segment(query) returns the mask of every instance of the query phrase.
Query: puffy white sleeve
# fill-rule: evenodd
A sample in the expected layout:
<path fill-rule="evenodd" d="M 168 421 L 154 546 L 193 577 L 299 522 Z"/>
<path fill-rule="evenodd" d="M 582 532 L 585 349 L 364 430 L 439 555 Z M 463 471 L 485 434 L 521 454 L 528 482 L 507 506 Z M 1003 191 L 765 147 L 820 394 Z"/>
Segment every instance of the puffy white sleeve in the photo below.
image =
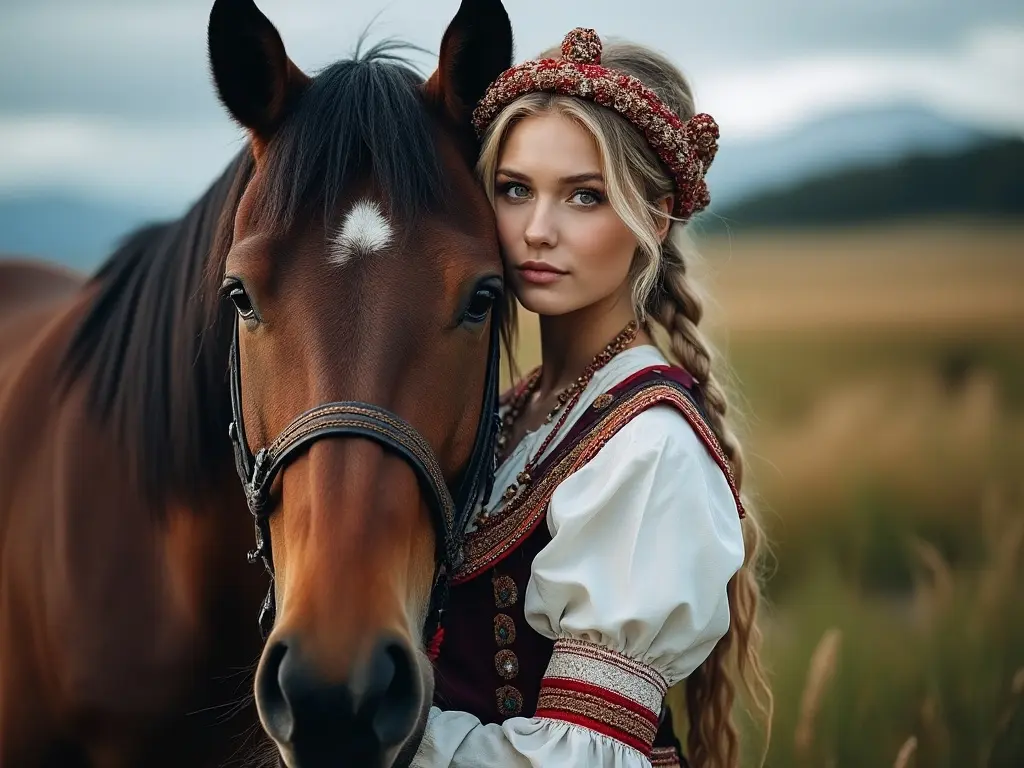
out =
<path fill-rule="evenodd" d="M 639 414 L 613 436 L 591 461 L 564 480 L 552 496 L 546 518 L 553 540 L 535 557 L 524 603 L 526 619 L 533 628 L 556 643 L 543 683 L 535 716 L 510 718 L 501 724 L 483 724 L 468 712 L 431 710 L 424 737 L 412 765 L 418 768 L 467 768 L 587 766 L 591 768 L 647 768 L 649 745 L 653 741 L 665 691 L 701 664 L 728 629 L 730 618 L 725 586 L 744 560 L 738 509 L 726 477 L 691 426 L 675 408 L 661 404 Z"/>

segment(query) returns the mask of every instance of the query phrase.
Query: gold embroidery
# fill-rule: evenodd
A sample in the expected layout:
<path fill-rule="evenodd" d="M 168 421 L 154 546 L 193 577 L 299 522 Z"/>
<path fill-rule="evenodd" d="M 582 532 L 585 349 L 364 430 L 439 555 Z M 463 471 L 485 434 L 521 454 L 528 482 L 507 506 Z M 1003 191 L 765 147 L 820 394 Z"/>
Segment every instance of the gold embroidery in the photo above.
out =
<path fill-rule="evenodd" d="M 513 686 L 507 685 L 495 690 L 497 708 L 499 713 L 506 717 L 512 717 L 518 715 L 522 712 L 523 704 L 523 698 L 521 692 Z"/>
<path fill-rule="evenodd" d="M 614 691 L 648 710 L 653 718 L 660 712 L 668 686 L 666 679 L 652 667 L 619 653 L 593 643 L 573 638 L 559 638 L 555 643 L 544 677 L 548 679 L 567 679 Z"/>
<path fill-rule="evenodd" d="M 623 732 L 650 747 L 654 740 L 657 730 L 655 725 L 642 716 L 619 704 L 613 703 L 595 694 L 576 691 L 542 688 L 538 700 L 538 716 L 557 716 L 557 711 L 584 717 Z"/>
<path fill-rule="evenodd" d="M 499 614 L 494 617 L 494 634 L 496 642 L 500 646 L 510 645 L 515 642 L 516 636 L 516 630 L 514 622 L 512 618 L 505 614 Z"/>
<path fill-rule="evenodd" d="M 518 589 L 514 579 L 506 575 L 492 577 L 492 582 L 494 593 L 495 605 L 500 609 L 508 608 L 515 604 L 518 600 Z"/>
<path fill-rule="evenodd" d="M 515 653 L 509 649 L 499 650 L 495 656 L 494 661 L 495 669 L 500 676 L 505 679 L 511 679 L 517 676 L 520 668 L 519 661 Z"/>
<path fill-rule="evenodd" d="M 675 746 L 657 747 L 652 750 L 650 757 L 651 765 L 655 768 L 681 768 L 680 758 Z"/>

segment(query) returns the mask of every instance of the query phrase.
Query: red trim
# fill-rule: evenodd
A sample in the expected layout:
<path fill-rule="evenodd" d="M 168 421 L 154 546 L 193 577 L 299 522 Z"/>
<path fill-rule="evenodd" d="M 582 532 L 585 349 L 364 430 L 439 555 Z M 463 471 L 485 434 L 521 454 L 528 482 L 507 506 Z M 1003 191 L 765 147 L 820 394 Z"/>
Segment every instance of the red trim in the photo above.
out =
<path fill-rule="evenodd" d="M 739 517 L 744 518 L 745 512 L 728 460 L 710 426 L 706 423 L 697 406 L 680 388 L 688 390 L 695 385 L 695 380 L 685 369 L 668 365 L 654 365 L 636 372 L 607 391 L 614 398 L 608 409 L 600 410 L 588 407 L 554 449 L 535 469 L 536 477 L 544 477 L 571 454 L 582 440 L 587 439 L 595 425 L 605 420 L 610 424 L 610 433 L 570 470 L 570 474 L 591 459 L 615 433 L 640 412 L 660 403 L 670 404 L 679 410 L 703 442 L 726 477 L 735 500 Z M 552 490 L 525 512 L 518 510 L 513 513 L 522 527 L 510 533 L 500 554 L 492 556 L 497 544 L 484 554 L 471 558 L 453 575 L 452 584 L 456 585 L 469 581 L 497 565 L 514 552 L 522 541 L 536 530 L 544 518 Z M 631 398 L 641 397 L 649 386 L 656 389 L 653 399 L 638 406 Z M 469 535 L 468 541 L 477 542 L 482 536 L 490 535 L 484 527 Z M 504 520 L 490 522 L 488 527 L 506 524 Z"/>
<path fill-rule="evenodd" d="M 692 404 L 685 396 L 675 395 L 680 399 L 674 400 L 673 396 L 662 398 L 661 402 L 669 402 L 677 407 L 708 451 L 725 476 L 735 501 L 739 518 L 745 518 L 746 512 L 728 460 L 716 436 L 710 426 Z"/>
<path fill-rule="evenodd" d="M 691 389 L 695 384 L 695 379 L 689 372 L 682 368 L 677 366 L 659 364 L 647 367 L 636 372 L 617 384 L 609 391 L 614 394 L 627 388 L 638 379 L 654 373 L 677 382 L 687 389 Z"/>
<path fill-rule="evenodd" d="M 649 756 L 652 766 L 658 767 L 675 768 L 681 768 L 681 763 L 679 754 L 675 746 L 667 747 L 655 747 Z"/>
<path fill-rule="evenodd" d="M 499 406 L 506 406 L 512 399 L 521 394 L 527 385 L 536 368 L 535 368 L 499 395 Z"/>
<path fill-rule="evenodd" d="M 652 733 L 657 731 L 658 716 L 638 703 L 606 688 L 571 679 L 545 677 L 542 682 L 541 697 L 547 691 L 561 691 L 569 694 L 578 693 L 588 694 L 604 701 L 611 705 L 619 706 L 648 722 L 652 728 Z M 647 757 L 651 754 L 652 744 L 621 728 L 617 727 L 606 721 L 595 719 L 583 714 L 560 709 L 538 708 L 534 716 L 573 723 L 617 740 L 635 749 Z"/>
<path fill-rule="evenodd" d="M 559 710 L 544 710 L 538 709 L 535 716 L 555 720 L 565 721 L 594 731 L 608 737 L 619 741 L 635 749 L 645 756 L 649 756 L 651 747 L 647 743 L 636 738 L 626 732 L 602 722 L 585 716 Z"/>
<path fill-rule="evenodd" d="M 471 580 L 483 573 L 494 568 L 517 550 L 520 543 L 526 540 L 540 525 L 546 518 L 546 513 L 537 516 L 528 526 L 521 531 L 517 531 L 516 536 L 517 544 L 509 548 L 500 555 L 488 561 L 485 565 L 463 573 L 456 573 L 450 577 L 452 586 L 456 586 Z"/>
<path fill-rule="evenodd" d="M 444 639 L 444 627 L 440 625 L 437 629 L 425 651 L 426 656 L 431 663 L 436 662 Z"/>
<path fill-rule="evenodd" d="M 567 678 L 559 678 L 545 677 L 542 681 L 542 689 L 553 689 L 584 693 L 599 697 L 613 704 L 626 708 L 657 726 L 658 722 L 658 716 L 645 707 L 630 699 L 609 689 L 581 681 Z"/>
<path fill-rule="evenodd" d="M 614 397 L 611 408 L 620 408 L 623 398 L 637 383 L 655 385 L 667 379 L 689 390 L 695 385 L 695 381 L 691 375 L 682 368 L 666 365 L 654 365 L 640 370 L 615 385 L 606 392 Z M 588 407 L 558 445 L 536 469 L 537 475 L 541 476 L 557 463 L 562 452 L 569 449 L 591 430 L 604 416 L 604 411 L 598 411 Z"/>

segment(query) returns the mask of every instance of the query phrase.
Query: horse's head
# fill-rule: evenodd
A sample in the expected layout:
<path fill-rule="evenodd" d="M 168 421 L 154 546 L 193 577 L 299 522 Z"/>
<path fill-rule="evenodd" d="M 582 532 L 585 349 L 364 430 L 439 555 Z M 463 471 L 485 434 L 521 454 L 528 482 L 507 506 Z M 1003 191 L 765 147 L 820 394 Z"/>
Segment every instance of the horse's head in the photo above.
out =
<path fill-rule="evenodd" d="M 222 290 L 237 310 L 237 364 L 243 470 L 263 461 L 248 452 L 270 446 L 269 477 L 260 500 L 275 576 L 276 617 L 257 671 L 256 698 L 263 724 L 290 766 L 386 765 L 419 735 L 432 695 L 432 673 L 421 644 L 438 562 L 445 560 L 444 517 L 452 511 L 434 499 L 463 486 L 484 413 L 485 387 L 503 274 L 491 208 L 472 173 L 476 147 L 469 121 L 472 106 L 511 59 L 511 29 L 499 0 L 465 0 L 442 40 L 438 70 L 424 83 L 386 47 L 335 65 L 310 79 L 289 60 L 276 29 L 249 0 L 217 0 L 209 22 L 209 51 L 216 88 L 227 109 L 250 133 L 253 165 L 235 217 Z M 297 424 L 292 420 L 324 403 L 338 404 Z"/>

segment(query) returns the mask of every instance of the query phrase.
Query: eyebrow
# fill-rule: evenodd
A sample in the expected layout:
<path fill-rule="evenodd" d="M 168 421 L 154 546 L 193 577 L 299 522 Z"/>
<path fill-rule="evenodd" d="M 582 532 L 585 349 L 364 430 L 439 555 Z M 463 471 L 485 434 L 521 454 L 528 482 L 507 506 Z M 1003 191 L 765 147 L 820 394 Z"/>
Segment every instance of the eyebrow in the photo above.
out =
<path fill-rule="evenodd" d="M 592 181 L 604 182 L 603 175 L 599 172 L 587 172 L 579 174 L 563 177 L 558 180 L 562 185 L 582 183 Z M 530 177 L 526 174 L 509 169 L 503 168 L 499 168 L 496 173 L 517 180 L 526 182 L 530 182 Z"/>

